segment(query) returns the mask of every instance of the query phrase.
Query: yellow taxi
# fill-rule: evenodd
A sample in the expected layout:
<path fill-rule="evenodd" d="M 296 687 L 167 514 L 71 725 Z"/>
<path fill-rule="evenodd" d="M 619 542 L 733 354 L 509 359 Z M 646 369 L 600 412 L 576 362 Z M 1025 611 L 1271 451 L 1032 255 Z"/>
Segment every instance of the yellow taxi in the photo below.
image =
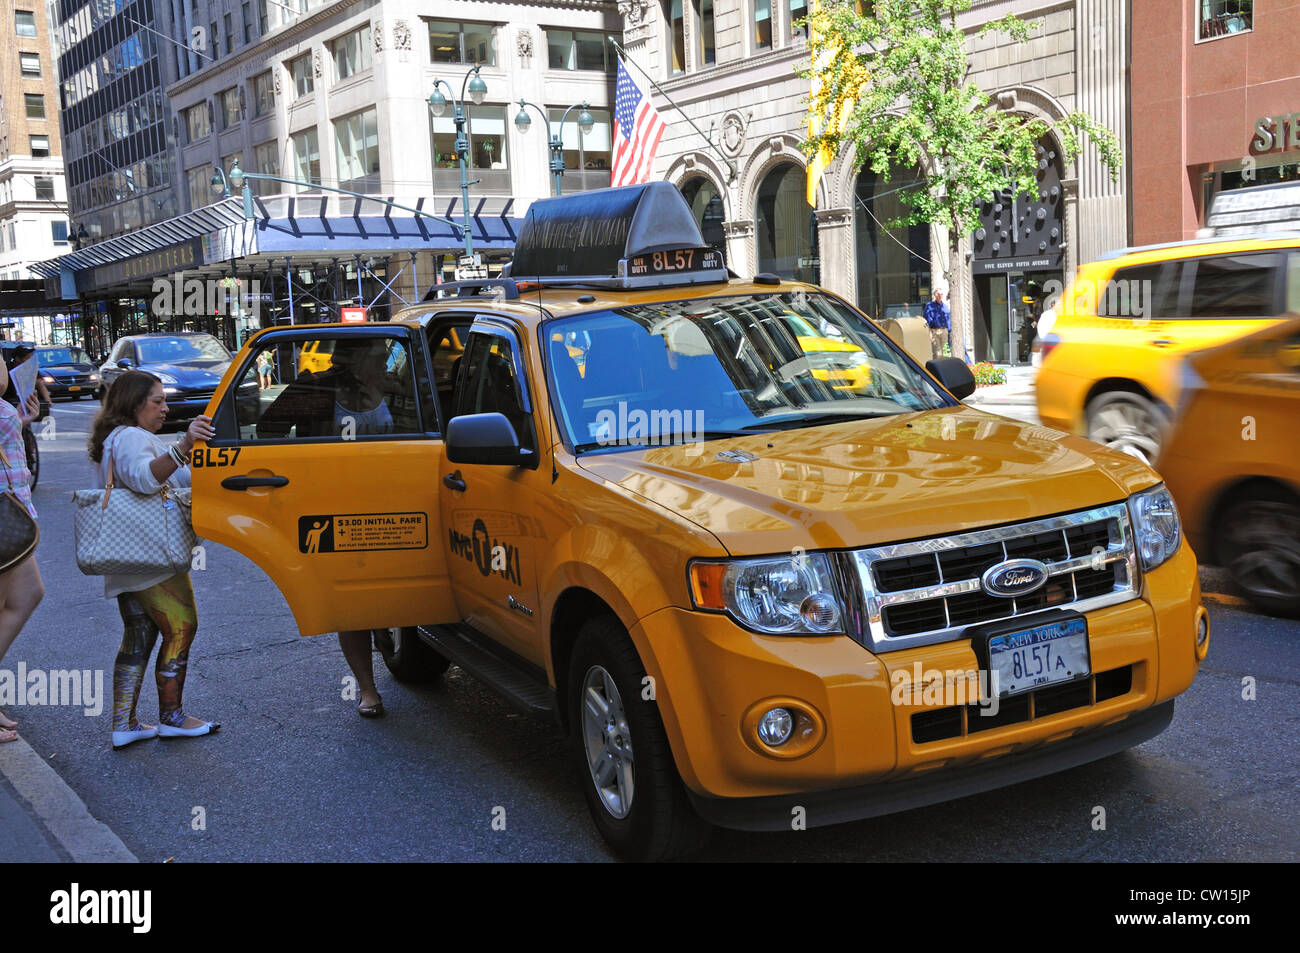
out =
<path fill-rule="evenodd" d="M 247 342 L 210 407 L 217 436 L 192 456 L 195 531 L 252 558 L 280 588 L 303 635 L 371 628 L 396 679 L 436 678 L 452 661 L 527 711 L 566 730 L 594 824 L 620 856 L 670 857 L 698 846 L 712 825 L 763 831 L 831 824 L 931 804 L 1082 764 L 1138 744 L 1165 729 L 1205 655 L 1210 635 L 1193 556 L 1161 478 L 1142 462 L 1070 435 L 988 414 L 960 402 L 975 386 L 961 360 L 939 359 L 922 368 L 849 303 L 825 290 L 766 275 L 732 278 L 668 182 L 535 201 L 519 237 L 511 277 L 465 285 L 394 323 L 267 328 Z M 329 339 L 382 401 L 349 407 L 321 374 L 243 417 L 232 397 L 264 349 Z M 864 394 L 818 376 L 803 326 L 865 354 L 873 384 Z M 434 374 L 450 347 L 459 355 L 450 382 Z"/>
<path fill-rule="evenodd" d="M 1244 339 L 1189 357 L 1184 374 L 1184 400 L 1157 462 L 1184 518 L 1188 539 L 1203 561 L 1224 565 L 1243 594 L 1260 609 L 1277 614 L 1300 617 L 1300 417 L 1300 315 Z"/>
<path fill-rule="evenodd" d="M 1121 250 L 1082 267 L 1054 310 L 1055 315 L 1037 345 L 1041 365 L 1036 382 L 1038 414 L 1045 425 L 1079 434 L 1149 462 L 1154 460 L 1178 397 L 1182 363 L 1187 354 L 1239 338 L 1276 324 L 1287 311 L 1300 310 L 1300 234 L 1244 238 L 1217 238 Z"/>

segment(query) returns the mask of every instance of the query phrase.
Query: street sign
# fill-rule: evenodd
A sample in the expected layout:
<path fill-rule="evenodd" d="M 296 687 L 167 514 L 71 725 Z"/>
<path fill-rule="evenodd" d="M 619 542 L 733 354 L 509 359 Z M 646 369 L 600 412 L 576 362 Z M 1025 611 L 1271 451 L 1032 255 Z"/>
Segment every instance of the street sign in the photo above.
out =
<path fill-rule="evenodd" d="M 342 323 L 365 323 L 367 319 L 366 316 L 366 309 L 363 307 L 342 307 L 340 310 L 340 319 Z"/>

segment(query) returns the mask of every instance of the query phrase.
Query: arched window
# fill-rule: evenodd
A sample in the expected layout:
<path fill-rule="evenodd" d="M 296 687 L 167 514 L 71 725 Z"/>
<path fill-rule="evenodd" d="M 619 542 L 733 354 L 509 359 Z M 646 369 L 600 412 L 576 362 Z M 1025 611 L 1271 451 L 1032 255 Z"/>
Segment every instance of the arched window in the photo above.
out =
<path fill-rule="evenodd" d="M 814 209 L 806 202 L 806 176 L 803 168 L 792 163 L 778 165 L 764 177 L 758 191 L 756 206 L 756 232 L 758 256 L 758 272 L 770 272 L 787 279 L 818 283 L 820 276 Z"/>
<path fill-rule="evenodd" d="M 877 320 L 908 316 L 920 316 L 931 292 L 929 225 L 923 224 L 886 228 L 887 223 L 906 214 L 909 209 L 902 197 L 924 180 L 917 172 L 895 170 L 888 178 L 863 168 L 855 188 L 857 304 L 867 315 Z"/>
<path fill-rule="evenodd" d="M 725 261 L 726 257 L 725 238 L 723 229 L 724 209 L 720 193 L 711 181 L 702 177 L 694 177 L 683 184 L 681 191 L 701 231 L 705 243 L 721 252 Z"/>

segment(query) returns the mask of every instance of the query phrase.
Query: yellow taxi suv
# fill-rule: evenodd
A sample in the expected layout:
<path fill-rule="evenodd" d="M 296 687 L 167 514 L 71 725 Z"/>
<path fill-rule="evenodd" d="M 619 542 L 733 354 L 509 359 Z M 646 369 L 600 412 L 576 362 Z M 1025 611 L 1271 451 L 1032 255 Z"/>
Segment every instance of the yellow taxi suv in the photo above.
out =
<path fill-rule="evenodd" d="M 1300 616 L 1300 407 L 1300 316 L 1293 315 L 1288 321 L 1244 339 L 1189 357 L 1185 368 L 1182 405 L 1157 463 L 1184 517 L 1188 539 L 1203 561 L 1226 566 L 1235 585 L 1258 609 L 1279 615 Z"/>
<path fill-rule="evenodd" d="M 1040 367 L 1036 382 L 1038 412 L 1043 424 L 1087 437 L 1148 462 L 1155 460 L 1174 408 L 1178 405 L 1183 360 L 1188 354 L 1240 338 L 1277 324 L 1288 311 L 1300 311 L 1300 232 L 1241 238 L 1217 238 L 1121 250 L 1082 267 L 1058 303 L 1036 347 Z"/>
<path fill-rule="evenodd" d="M 680 194 L 666 182 L 539 200 L 529 208 L 508 277 L 463 285 L 384 324 L 267 328 L 248 341 L 210 408 L 217 436 L 193 454 L 195 530 L 252 558 L 282 590 L 302 635 L 370 628 L 395 679 L 436 679 L 452 662 L 567 733 L 594 824 L 620 857 L 673 857 L 697 847 L 713 825 L 757 831 L 832 824 L 923 806 L 1073 767 L 1127 749 L 1163 731 L 1204 657 L 1210 636 L 1193 557 L 1168 491 L 1148 465 L 1080 438 L 986 414 L 959 401 L 975 388 L 968 367 L 950 358 L 919 366 L 857 309 L 828 291 L 763 274 L 740 281 L 705 244 Z M 265 350 L 301 348 L 331 339 L 333 366 L 266 393 L 255 413 L 233 399 Z M 854 387 L 826 370 L 826 352 L 853 356 Z M 453 352 L 455 373 L 437 374 Z"/>

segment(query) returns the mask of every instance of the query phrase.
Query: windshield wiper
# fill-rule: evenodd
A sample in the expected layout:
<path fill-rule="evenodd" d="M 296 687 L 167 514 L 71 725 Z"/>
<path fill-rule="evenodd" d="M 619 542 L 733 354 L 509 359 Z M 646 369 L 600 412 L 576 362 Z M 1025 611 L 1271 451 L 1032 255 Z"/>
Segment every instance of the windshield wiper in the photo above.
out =
<path fill-rule="evenodd" d="M 696 432 L 662 435 L 652 440 L 592 442 L 575 446 L 575 453 L 579 454 L 599 449 L 621 450 L 640 449 L 654 449 L 663 447 L 688 445 L 700 441 L 752 436 L 756 433 L 763 432 L 746 428 L 738 430 L 705 430 Z"/>
<path fill-rule="evenodd" d="M 785 416 L 776 420 L 768 418 L 750 425 L 745 429 L 772 428 L 793 429 L 800 426 L 815 426 L 836 423 L 858 419 L 870 419 L 893 416 L 906 411 L 882 412 L 853 411 L 795 416 Z"/>

